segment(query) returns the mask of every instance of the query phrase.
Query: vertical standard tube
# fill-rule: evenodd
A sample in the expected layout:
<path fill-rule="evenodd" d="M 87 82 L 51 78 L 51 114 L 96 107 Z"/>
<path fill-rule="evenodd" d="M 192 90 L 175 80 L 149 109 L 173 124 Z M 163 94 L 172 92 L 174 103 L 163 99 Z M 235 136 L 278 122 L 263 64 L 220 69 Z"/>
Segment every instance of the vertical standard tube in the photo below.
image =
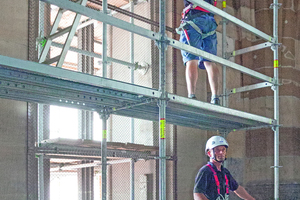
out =
<path fill-rule="evenodd" d="M 107 194 L 107 174 L 107 116 L 104 114 L 103 113 L 100 117 L 102 118 L 102 133 L 101 150 L 101 154 L 102 172 L 102 200 L 106 200 Z"/>
<path fill-rule="evenodd" d="M 102 200 L 106 200 L 107 194 L 107 168 L 107 116 L 104 114 L 102 117 L 102 127 L 103 131 L 101 145 L 102 169 Z M 107 24 L 103 23 L 102 45 L 102 68 L 103 66 L 102 73 L 103 77 L 106 78 L 107 76 Z M 107 14 L 107 0 L 103 0 L 102 3 L 103 14 Z"/>
<path fill-rule="evenodd" d="M 134 200 L 134 189 L 135 191 L 134 182 L 135 177 L 134 175 L 135 163 L 133 157 L 130 162 L 130 199 L 133 200 Z M 131 58 L 130 62 L 133 63 L 134 63 L 134 33 L 131 32 L 130 35 L 130 54 Z M 134 132 L 135 134 L 134 127 L 134 118 L 131 118 L 131 135 L 130 139 L 131 143 L 134 143 Z M 131 83 L 134 84 L 134 69 L 132 66 L 130 73 L 131 71 Z M 132 0 L 130 3 L 130 12 L 134 13 L 134 1 Z M 134 23 L 134 18 L 132 17 L 130 17 L 130 21 L 133 25 Z"/>
<path fill-rule="evenodd" d="M 103 66 L 102 72 L 104 73 L 102 73 L 104 78 L 107 78 L 107 24 L 105 23 L 103 23 L 103 27 L 102 44 L 102 68 Z M 107 14 L 107 0 L 103 0 L 102 3 L 103 13 L 106 14 Z"/>
<path fill-rule="evenodd" d="M 38 158 L 38 196 L 39 200 L 43 200 L 45 199 L 44 182 L 44 168 L 45 170 L 44 163 L 44 156 L 42 155 L 41 154 Z M 38 104 L 38 115 L 37 119 L 40 119 L 38 123 L 38 134 L 37 141 L 39 145 L 44 138 L 44 132 L 43 134 L 44 126 L 44 108 L 43 104 Z"/>
<path fill-rule="evenodd" d="M 165 129 L 166 107 L 166 52 L 166 48 L 165 33 L 166 29 L 165 26 L 166 8 L 166 4 L 165 0 L 160 0 L 159 21 L 160 25 L 159 30 L 161 37 L 160 41 L 158 41 L 159 51 L 159 63 L 160 73 L 159 90 L 161 93 L 161 98 L 159 102 L 159 108 L 160 128 L 159 152 L 159 199 L 162 200 L 166 200 L 166 152 Z"/>
<path fill-rule="evenodd" d="M 276 121 L 276 125 L 274 129 L 274 198 L 275 200 L 279 200 L 279 87 L 278 82 L 279 84 L 278 78 L 279 80 L 278 69 L 278 11 L 279 7 L 278 0 L 274 0 L 273 3 L 273 30 L 274 44 L 276 44 L 272 47 L 274 47 L 273 52 L 274 50 L 274 78 L 275 82 L 274 89 L 274 118 Z"/>
<path fill-rule="evenodd" d="M 222 100 L 222 104 L 224 107 L 228 107 L 227 103 L 226 86 L 227 88 L 226 81 L 226 71 L 227 67 L 223 65 L 222 68 L 222 95 L 223 93 Z M 222 21 L 222 56 L 225 60 L 226 58 L 227 41 L 226 38 L 226 24 L 227 22 L 225 18 L 223 18 Z M 226 12 L 226 0 L 223 0 L 222 5 L 223 11 Z"/>

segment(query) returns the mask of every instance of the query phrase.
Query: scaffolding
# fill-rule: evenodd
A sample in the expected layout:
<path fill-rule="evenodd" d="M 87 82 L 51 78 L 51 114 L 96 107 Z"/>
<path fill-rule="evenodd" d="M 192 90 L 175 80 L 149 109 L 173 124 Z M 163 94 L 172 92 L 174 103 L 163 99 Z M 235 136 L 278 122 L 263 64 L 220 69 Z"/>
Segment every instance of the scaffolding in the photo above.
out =
<path fill-rule="evenodd" d="M 103 8 L 102 13 L 84 6 L 88 0 L 81 0 L 76 3 L 66 0 L 40 0 L 57 6 L 60 8 L 58 17 L 51 30 L 51 35 L 44 41 L 45 46 L 38 63 L 16 59 L 0 55 L 0 97 L 36 103 L 60 105 L 98 112 L 102 120 L 101 164 L 102 168 L 102 200 L 106 199 L 106 188 L 107 156 L 114 154 L 107 150 L 107 119 L 112 114 L 137 118 L 159 122 L 159 156 L 152 159 L 159 159 L 159 199 L 166 200 L 166 160 L 170 158 L 166 157 L 166 146 L 165 129 L 166 123 L 207 130 L 219 131 L 223 133 L 228 133 L 235 130 L 254 129 L 269 127 L 273 129 L 274 133 L 274 199 L 279 200 L 279 108 L 278 53 L 278 9 L 280 5 L 277 0 L 271 5 L 273 9 L 273 36 L 270 36 L 226 13 L 224 7 L 223 11 L 201 0 L 189 0 L 193 3 L 223 18 L 223 42 L 226 35 L 226 20 L 230 21 L 265 40 L 266 42 L 252 47 L 235 51 L 229 55 L 233 56 L 264 48 L 271 47 L 274 52 L 274 76 L 270 77 L 229 61 L 224 49 L 222 53 L 223 59 L 193 47 L 186 45 L 166 36 L 166 4 L 165 0 L 160 0 L 159 27 L 159 32 L 155 32 L 107 15 L 107 1 L 103 0 L 102 4 Z M 167 46 L 186 51 L 223 65 L 223 95 L 223 105 L 226 105 L 226 95 L 233 93 L 242 92 L 265 87 L 271 87 L 274 92 L 274 118 L 269 118 L 203 102 L 189 99 L 166 92 L 166 50 Z M 159 88 L 155 89 L 139 86 L 132 83 L 126 83 L 106 78 L 106 63 L 111 62 L 119 62 L 132 67 L 148 68 L 139 64 L 133 64 L 134 59 L 129 63 L 111 58 L 107 56 L 106 42 L 107 24 L 114 26 L 155 41 L 158 45 L 159 51 Z M 79 24 L 79 19 L 81 15 L 87 16 L 91 19 L 103 22 L 103 51 L 101 56 L 91 52 L 75 49 L 69 46 Z M 101 58 L 103 62 L 103 77 L 98 77 L 91 75 L 67 70 L 60 68 L 68 50 L 78 51 L 83 54 Z M 256 78 L 264 82 L 248 86 L 226 90 L 226 66 Z M 44 61 L 51 45 L 59 46 L 59 44 L 52 43 L 52 39 L 58 35 L 69 32 L 69 36 L 64 46 L 59 47 L 63 49 L 61 55 L 49 61 Z M 57 32 L 59 18 L 64 10 L 71 10 L 77 14 L 72 26 L 60 32 Z M 48 148 L 43 147 L 36 150 L 36 154 L 53 153 Z M 131 158 L 128 154 L 124 153 L 118 157 Z M 57 62 L 57 67 L 52 67 L 47 64 Z M 135 165 L 130 165 L 132 171 Z M 142 152 L 143 156 L 150 157 Z"/>

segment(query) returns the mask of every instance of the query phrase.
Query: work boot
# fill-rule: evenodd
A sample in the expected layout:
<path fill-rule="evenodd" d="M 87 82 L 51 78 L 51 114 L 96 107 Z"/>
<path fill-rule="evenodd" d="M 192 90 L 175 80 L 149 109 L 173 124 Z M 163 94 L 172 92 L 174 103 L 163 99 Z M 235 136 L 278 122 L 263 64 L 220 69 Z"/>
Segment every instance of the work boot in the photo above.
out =
<path fill-rule="evenodd" d="M 217 96 L 217 98 L 213 98 L 211 101 L 211 104 L 220 105 L 220 100 Z"/>
<path fill-rule="evenodd" d="M 195 99 L 196 100 L 197 99 L 195 95 L 196 94 L 191 94 L 187 96 L 189 97 L 187 98 L 191 99 Z"/>

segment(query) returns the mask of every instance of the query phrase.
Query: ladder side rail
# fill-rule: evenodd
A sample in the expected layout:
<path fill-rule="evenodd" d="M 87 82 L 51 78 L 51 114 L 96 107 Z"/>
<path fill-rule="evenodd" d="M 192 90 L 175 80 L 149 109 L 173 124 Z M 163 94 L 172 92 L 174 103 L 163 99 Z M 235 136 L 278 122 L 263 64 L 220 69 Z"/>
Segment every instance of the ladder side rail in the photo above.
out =
<path fill-rule="evenodd" d="M 81 14 L 76 13 L 76 15 L 73 21 L 73 23 L 70 30 L 63 48 L 58 61 L 56 65 L 58 67 L 62 67 L 64 60 L 69 49 L 73 38 L 74 36 L 80 21 L 81 15 Z M 80 6 L 82 7 L 86 5 L 87 1 L 88 0 L 81 0 Z"/>
<path fill-rule="evenodd" d="M 50 35 L 52 35 L 57 31 L 58 27 L 59 24 L 63 14 L 65 10 L 61 8 L 60 8 L 54 21 L 52 28 L 51 27 Z M 45 45 L 43 49 L 39 59 L 39 63 L 40 63 L 44 62 L 51 46 L 52 40 L 53 39 L 47 38 L 46 41 Z"/>

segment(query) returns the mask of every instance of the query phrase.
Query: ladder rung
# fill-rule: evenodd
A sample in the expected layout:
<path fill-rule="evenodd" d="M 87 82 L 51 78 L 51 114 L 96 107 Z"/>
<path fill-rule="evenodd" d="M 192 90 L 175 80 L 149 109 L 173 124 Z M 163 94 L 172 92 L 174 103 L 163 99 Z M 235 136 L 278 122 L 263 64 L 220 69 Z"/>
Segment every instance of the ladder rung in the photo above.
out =
<path fill-rule="evenodd" d="M 47 37 L 47 39 L 48 39 L 52 40 L 65 34 L 69 32 L 71 28 L 71 26 L 67 27 Z"/>
<path fill-rule="evenodd" d="M 43 62 L 43 64 L 48 64 L 49 65 L 58 61 L 60 57 L 60 55 L 55 57 L 54 57 Z"/>

